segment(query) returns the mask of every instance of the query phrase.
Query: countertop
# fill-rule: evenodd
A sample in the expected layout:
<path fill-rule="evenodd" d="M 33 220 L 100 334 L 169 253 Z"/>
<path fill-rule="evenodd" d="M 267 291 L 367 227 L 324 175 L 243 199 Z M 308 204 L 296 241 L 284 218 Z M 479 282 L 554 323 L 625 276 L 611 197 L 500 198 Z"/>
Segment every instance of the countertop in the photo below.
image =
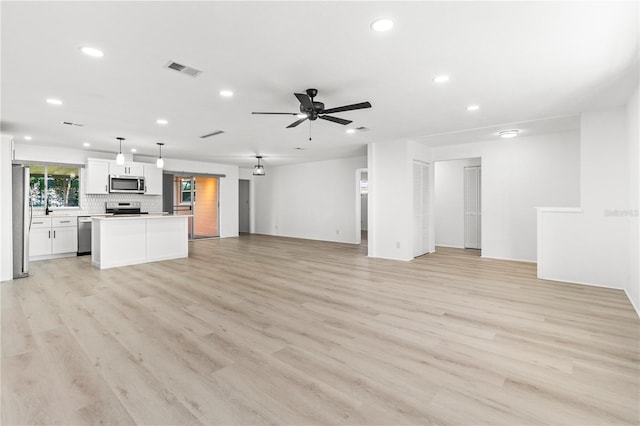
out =
<path fill-rule="evenodd" d="M 81 216 L 100 217 L 113 216 L 113 213 L 96 212 L 78 211 L 74 211 L 72 212 L 55 212 L 48 215 L 40 214 L 34 214 L 31 218 L 45 218 L 52 217 L 50 218 L 61 217 L 77 217 Z M 171 216 L 171 214 L 162 212 L 150 212 L 141 216 L 155 215 L 166 216 Z"/>
<path fill-rule="evenodd" d="M 97 220 L 106 220 L 108 221 L 121 220 L 151 219 L 172 218 L 189 217 L 193 215 L 176 215 L 159 213 L 155 214 L 151 213 L 149 214 L 143 214 L 121 215 L 99 216 L 92 216 L 92 219 Z"/>

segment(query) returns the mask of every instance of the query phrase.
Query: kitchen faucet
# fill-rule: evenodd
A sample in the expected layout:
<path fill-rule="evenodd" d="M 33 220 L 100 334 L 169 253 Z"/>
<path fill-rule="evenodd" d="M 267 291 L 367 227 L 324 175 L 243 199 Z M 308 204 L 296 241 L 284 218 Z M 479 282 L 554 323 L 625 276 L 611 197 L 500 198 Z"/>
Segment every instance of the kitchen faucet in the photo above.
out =
<path fill-rule="evenodd" d="M 45 215 L 49 215 L 53 211 L 50 207 L 49 195 L 48 197 L 48 194 L 45 198 Z"/>

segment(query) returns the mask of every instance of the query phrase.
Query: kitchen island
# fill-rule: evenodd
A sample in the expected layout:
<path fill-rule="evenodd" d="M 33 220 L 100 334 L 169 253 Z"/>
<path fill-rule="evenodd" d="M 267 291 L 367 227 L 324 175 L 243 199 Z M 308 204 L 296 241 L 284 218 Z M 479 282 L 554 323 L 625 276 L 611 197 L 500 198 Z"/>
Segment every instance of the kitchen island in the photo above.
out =
<path fill-rule="evenodd" d="M 188 215 L 115 215 L 117 216 L 92 217 L 92 266 L 102 269 L 172 259 L 188 257 Z"/>

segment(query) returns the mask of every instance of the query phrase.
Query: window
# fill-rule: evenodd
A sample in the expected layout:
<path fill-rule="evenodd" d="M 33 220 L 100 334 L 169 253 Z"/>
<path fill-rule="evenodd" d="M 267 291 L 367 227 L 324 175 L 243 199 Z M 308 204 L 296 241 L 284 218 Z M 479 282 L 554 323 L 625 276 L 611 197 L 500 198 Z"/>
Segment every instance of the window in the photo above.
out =
<path fill-rule="evenodd" d="M 30 192 L 31 202 L 34 207 L 44 207 L 48 205 L 50 207 L 79 207 L 79 192 L 80 180 L 79 176 L 80 172 L 79 168 L 74 166 L 65 166 L 34 164 L 30 164 Z"/>
<path fill-rule="evenodd" d="M 180 204 L 191 204 L 192 201 L 191 196 L 191 186 L 192 178 L 183 178 L 180 182 Z M 193 202 L 195 202 L 196 195 L 195 180 L 194 178 L 193 185 Z"/>

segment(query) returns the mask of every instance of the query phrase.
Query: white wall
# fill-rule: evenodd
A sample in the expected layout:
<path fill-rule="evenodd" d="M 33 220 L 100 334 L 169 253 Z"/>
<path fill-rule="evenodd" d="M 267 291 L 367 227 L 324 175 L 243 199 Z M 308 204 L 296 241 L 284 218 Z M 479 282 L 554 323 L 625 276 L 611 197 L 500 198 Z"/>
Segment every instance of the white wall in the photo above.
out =
<path fill-rule="evenodd" d="M 499 139 L 466 144 L 433 148 L 433 161 L 480 157 L 482 162 L 482 256 L 486 257 L 535 262 L 537 257 L 536 244 L 537 236 L 535 207 L 541 206 L 558 207 L 573 207 L 579 204 L 580 173 L 579 160 L 580 145 L 579 132 L 574 131 L 531 136 L 520 136 L 514 139 Z"/>
<path fill-rule="evenodd" d="M 12 261 L 12 162 L 12 136 L 2 135 L 0 137 L 0 237 L 0 281 L 5 281 L 13 278 Z"/>
<path fill-rule="evenodd" d="M 47 162 L 45 163 L 78 164 L 85 164 L 87 157 L 115 160 L 115 155 L 111 153 L 78 149 L 74 149 L 58 147 L 52 147 L 45 145 L 40 145 L 36 143 L 17 141 L 14 146 L 14 155 L 16 161 Z"/>
<path fill-rule="evenodd" d="M 368 144 L 368 201 L 369 205 L 368 226 L 368 256 L 375 257 L 404 260 L 409 260 L 413 258 L 412 251 L 411 227 L 413 219 L 411 215 L 412 211 L 412 168 L 408 162 L 407 141 L 395 141 L 391 142 Z"/>
<path fill-rule="evenodd" d="M 631 219 L 625 212 L 629 212 L 629 168 L 627 126 L 627 110 L 621 108 L 584 112 L 581 118 L 581 201 L 575 205 L 581 207 L 580 212 L 541 212 L 539 237 L 538 274 L 540 278 L 596 285 L 623 289 L 627 287 L 629 276 L 630 229 Z"/>
<path fill-rule="evenodd" d="M 464 167 L 481 166 L 481 161 L 478 157 L 458 160 L 440 161 L 435 163 L 434 191 L 435 197 L 435 245 L 449 247 L 464 248 Z"/>
<path fill-rule="evenodd" d="M 629 169 L 629 206 L 630 212 L 629 239 L 629 279 L 626 287 L 626 291 L 637 312 L 640 316 L 640 229 L 639 225 L 640 195 L 640 126 L 639 119 L 640 115 L 639 104 L 639 90 L 637 86 L 627 106 L 627 125 L 628 147 Z"/>
<path fill-rule="evenodd" d="M 433 213 L 434 199 L 433 192 L 433 167 L 429 148 L 413 141 L 393 141 L 368 144 L 368 203 L 369 207 L 368 224 L 368 256 L 409 261 L 414 258 L 414 238 L 420 238 L 414 229 L 413 166 L 414 159 L 430 164 L 429 194 L 430 224 L 429 252 L 433 252 L 435 243 Z"/>
<path fill-rule="evenodd" d="M 366 167 L 366 159 L 362 157 L 348 158 L 275 167 L 266 167 L 266 176 L 253 177 L 254 191 L 255 233 L 309 239 L 350 243 L 356 243 L 355 226 L 355 170 Z"/>

